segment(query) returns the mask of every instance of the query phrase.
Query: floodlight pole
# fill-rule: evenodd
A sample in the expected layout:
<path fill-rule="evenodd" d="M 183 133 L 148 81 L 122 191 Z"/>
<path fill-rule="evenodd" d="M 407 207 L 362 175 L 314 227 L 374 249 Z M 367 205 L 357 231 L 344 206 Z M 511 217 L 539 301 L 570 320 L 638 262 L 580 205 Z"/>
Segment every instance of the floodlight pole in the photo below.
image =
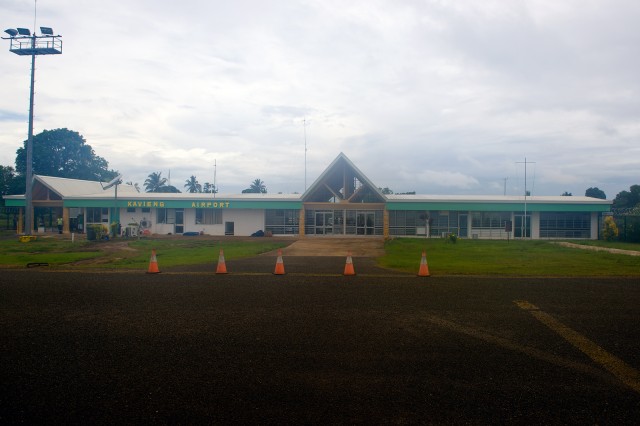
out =
<path fill-rule="evenodd" d="M 40 27 L 44 35 L 38 36 L 34 31 L 31 35 L 28 30 L 20 29 L 17 31 L 11 29 L 4 31 L 11 36 L 7 38 L 1 38 L 10 40 L 10 51 L 21 56 L 30 55 L 31 59 L 30 92 L 28 130 L 28 135 L 26 149 L 25 204 L 25 224 L 24 231 L 25 235 L 31 235 L 33 228 L 33 204 L 32 195 L 33 173 L 33 137 L 34 103 L 35 67 L 35 61 L 36 55 L 51 54 L 61 54 L 62 43 L 59 35 L 53 35 L 51 28 Z M 38 43 L 37 39 L 45 39 L 45 43 Z M 28 45 L 21 40 L 31 39 Z"/>
<path fill-rule="evenodd" d="M 26 201 L 25 228 L 24 230 L 26 235 L 31 235 L 33 227 L 33 204 L 32 197 L 33 175 L 33 132 L 34 110 L 34 96 L 35 74 L 35 63 L 36 55 L 34 52 L 31 56 L 30 98 L 29 106 L 28 132 L 26 160 L 26 184 L 25 197 Z M 32 47 L 35 53 L 35 33 L 32 39 Z"/>

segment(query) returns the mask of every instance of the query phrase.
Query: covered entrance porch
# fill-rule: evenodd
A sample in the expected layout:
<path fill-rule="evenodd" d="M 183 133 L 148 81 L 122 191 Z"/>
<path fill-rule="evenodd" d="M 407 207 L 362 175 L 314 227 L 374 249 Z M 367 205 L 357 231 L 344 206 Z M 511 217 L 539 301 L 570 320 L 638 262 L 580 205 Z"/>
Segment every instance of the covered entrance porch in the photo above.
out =
<path fill-rule="evenodd" d="M 386 198 L 381 192 L 342 152 L 303 195 L 303 212 L 301 216 L 300 230 L 306 235 L 328 236 L 332 235 L 345 236 L 385 236 L 385 206 Z"/>

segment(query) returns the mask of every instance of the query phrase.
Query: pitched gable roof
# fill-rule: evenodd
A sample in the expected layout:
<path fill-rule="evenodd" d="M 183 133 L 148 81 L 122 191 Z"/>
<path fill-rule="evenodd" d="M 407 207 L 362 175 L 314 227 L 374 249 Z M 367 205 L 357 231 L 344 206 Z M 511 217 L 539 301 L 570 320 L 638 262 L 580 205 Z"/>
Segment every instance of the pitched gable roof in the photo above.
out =
<path fill-rule="evenodd" d="M 76 196 L 88 196 L 93 195 L 97 197 L 114 196 L 115 190 L 115 186 L 104 190 L 102 182 L 48 176 L 34 175 L 34 193 L 39 185 L 43 187 L 62 198 L 66 198 Z M 133 193 L 137 193 L 136 189 L 130 185 L 121 184 L 117 186 L 119 194 Z"/>
<path fill-rule="evenodd" d="M 342 151 L 312 185 L 305 192 L 302 197 L 302 202 L 330 202 L 353 203 L 357 202 L 382 203 L 386 201 L 386 197 L 381 192 L 347 157 Z"/>

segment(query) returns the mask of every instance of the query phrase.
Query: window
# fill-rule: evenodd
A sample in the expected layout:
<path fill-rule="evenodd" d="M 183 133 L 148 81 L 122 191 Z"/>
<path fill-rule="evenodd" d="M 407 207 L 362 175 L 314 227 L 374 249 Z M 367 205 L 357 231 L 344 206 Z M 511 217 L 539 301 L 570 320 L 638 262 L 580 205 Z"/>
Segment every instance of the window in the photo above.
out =
<path fill-rule="evenodd" d="M 452 233 L 458 234 L 458 211 L 432 211 L 430 213 L 429 228 L 430 236 L 442 237 Z"/>
<path fill-rule="evenodd" d="M 147 207 L 143 207 L 142 209 L 142 213 L 150 213 L 151 209 L 152 208 Z"/>
<path fill-rule="evenodd" d="M 127 213 L 134 213 L 136 212 L 136 208 L 134 207 L 127 207 Z"/>
<path fill-rule="evenodd" d="M 511 212 L 472 212 L 472 227 L 475 229 L 483 229 L 481 228 L 490 229 L 504 229 L 506 222 L 511 220 Z"/>
<path fill-rule="evenodd" d="M 426 213 L 423 211 L 419 211 L 411 210 L 407 211 L 399 210 L 389 210 L 389 231 L 390 235 L 417 235 L 417 228 L 421 228 L 424 235 Z"/>
<path fill-rule="evenodd" d="M 207 209 L 197 208 L 195 218 L 195 224 L 210 225 L 218 224 L 222 224 L 222 211 L 214 209 Z"/>
<path fill-rule="evenodd" d="M 86 222 L 95 224 L 100 223 L 108 223 L 109 218 L 108 213 L 108 208 L 86 208 Z"/>
<path fill-rule="evenodd" d="M 278 209 L 274 210 L 265 210 L 265 230 L 275 235 L 280 234 L 298 234 L 299 230 L 299 217 L 300 213 L 299 210 L 291 209 Z"/>
<path fill-rule="evenodd" d="M 543 212 L 540 216 L 540 238 L 590 238 L 591 228 L 590 213 L 561 213 Z"/>
<path fill-rule="evenodd" d="M 156 211 L 156 217 L 157 215 L 156 222 L 159 224 L 174 224 L 175 222 L 175 209 L 158 208 Z"/>

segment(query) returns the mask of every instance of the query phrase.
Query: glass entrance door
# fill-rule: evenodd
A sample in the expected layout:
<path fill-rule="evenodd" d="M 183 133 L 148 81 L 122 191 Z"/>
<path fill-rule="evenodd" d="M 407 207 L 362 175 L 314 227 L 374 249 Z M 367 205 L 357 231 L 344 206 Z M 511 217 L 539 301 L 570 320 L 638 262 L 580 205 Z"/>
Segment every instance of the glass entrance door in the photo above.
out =
<path fill-rule="evenodd" d="M 531 215 L 527 214 L 525 222 L 523 214 L 516 214 L 514 217 L 515 221 L 513 229 L 513 234 L 514 238 L 530 238 L 530 227 Z"/>
<path fill-rule="evenodd" d="M 357 235 L 374 235 L 375 231 L 375 212 L 358 212 L 357 216 L 356 225 L 356 231 Z"/>
<path fill-rule="evenodd" d="M 182 209 L 176 209 L 175 212 L 175 232 L 176 234 L 180 234 L 184 233 L 184 210 Z"/>
<path fill-rule="evenodd" d="M 468 236 L 468 215 L 466 214 L 460 214 L 458 217 L 458 224 L 459 234 L 458 236 L 462 238 L 467 238 Z"/>
<path fill-rule="evenodd" d="M 324 235 L 333 234 L 333 211 L 317 211 L 315 214 L 315 235 Z"/>

